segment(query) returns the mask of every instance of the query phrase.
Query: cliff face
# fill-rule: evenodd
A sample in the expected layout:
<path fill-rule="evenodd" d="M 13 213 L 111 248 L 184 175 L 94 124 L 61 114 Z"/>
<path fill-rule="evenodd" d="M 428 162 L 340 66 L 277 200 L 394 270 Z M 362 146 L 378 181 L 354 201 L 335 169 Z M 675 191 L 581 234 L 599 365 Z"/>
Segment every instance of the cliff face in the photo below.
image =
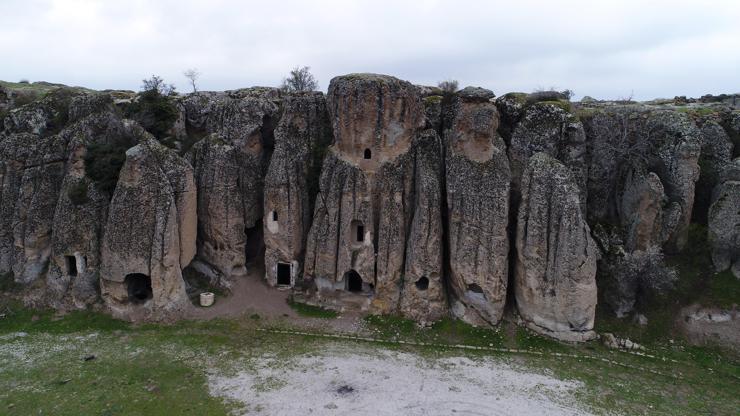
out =
<path fill-rule="evenodd" d="M 630 103 L 580 103 L 515 93 L 496 98 L 490 90 L 469 87 L 450 95 L 385 75 L 354 74 L 333 78 L 326 96 L 320 93 L 285 94 L 272 87 L 197 93 L 171 98 L 178 116 L 167 137 L 158 141 L 135 122 L 121 117 L 134 95 L 97 93 L 61 88 L 29 104 L 16 106 L 12 92 L 0 90 L 0 109 L 5 115 L 0 133 L 0 272 L 12 274 L 27 302 L 64 309 L 100 304 L 119 316 L 131 319 L 178 318 L 190 306 L 183 270 L 190 265 L 207 274 L 211 284 L 227 287 L 262 267 L 268 285 L 288 287 L 307 301 L 333 308 L 399 314 L 425 324 L 449 315 L 477 325 L 497 325 L 507 309 L 517 314 L 528 327 L 558 338 L 578 341 L 591 337 L 597 298 L 596 277 L 626 254 L 657 248 L 673 254 L 684 249 L 690 222 L 707 223 L 715 268 L 740 274 L 738 145 L 740 118 L 737 112 L 717 107 L 705 115 L 657 105 Z"/>

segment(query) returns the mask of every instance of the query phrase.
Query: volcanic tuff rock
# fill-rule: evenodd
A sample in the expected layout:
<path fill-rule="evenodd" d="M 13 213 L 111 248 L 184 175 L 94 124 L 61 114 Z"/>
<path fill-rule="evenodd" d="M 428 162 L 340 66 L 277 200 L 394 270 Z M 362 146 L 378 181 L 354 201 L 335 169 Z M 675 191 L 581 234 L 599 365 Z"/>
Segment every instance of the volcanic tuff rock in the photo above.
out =
<path fill-rule="evenodd" d="M 598 265 L 605 278 L 619 253 L 681 251 L 690 221 L 708 224 L 716 270 L 739 269 L 738 169 L 740 146 L 740 113 L 720 104 L 683 106 L 588 100 L 572 104 L 556 93 L 510 93 L 496 99 L 491 91 L 470 86 L 453 93 L 376 74 L 352 74 L 332 79 L 326 99 L 321 93 L 286 94 L 278 89 L 258 87 L 224 92 L 204 92 L 168 97 L 180 113 L 161 145 L 136 122 L 121 117 L 134 111 L 135 92 L 98 92 L 49 84 L 24 95 L 3 86 L 0 92 L 0 279 L 14 278 L 26 302 L 60 309 L 83 308 L 104 300 L 114 313 L 127 319 L 178 317 L 188 305 L 182 269 L 208 275 L 209 283 L 227 287 L 263 260 L 268 284 L 291 285 L 297 297 L 330 307 L 397 313 L 425 324 L 451 314 L 473 324 L 494 324 L 501 319 L 508 290 L 523 320 L 532 328 L 564 340 L 587 339 L 594 321 L 596 252 L 589 225 L 606 255 Z M 98 157 L 120 163 L 129 149 L 120 176 L 115 162 L 101 168 Z"/>
<path fill-rule="evenodd" d="M 588 173 L 586 138 L 581 122 L 568 112 L 556 105 L 548 102 L 538 102 L 526 107 L 521 118 L 512 133 L 509 149 L 512 177 L 512 185 L 515 193 L 519 194 L 522 175 L 529 158 L 537 152 L 544 152 L 560 161 L 570 169 L 577 185 L 582 191 L 579 195 L 585 213 L 587 195 L 586 185 Z"/>
<path fill-rule="evenodd" d="M 515 293 L 518 312 L 530 328 L 566 340 L 580 341 L 591 337 L 597 300 L 596 291 L 596 264 L 599 254 L 580 209 L 579 189 L 570 171 L 561 163 L 544 153 L 537 153 L 530 158 L 522 177 L 522 196 L 519 208 L 516 238 L 517 260 L 515 271 Z"/>
<path fill-rule="evenodd" d="M 624 185 L 624 189 L 621 193 L 621 202 L 618 208 L 622 225 L 626 231 L 625 247 L 630 251 L 637 250 L 642 250 L 655 245 L 662 246 L 666 239 L 667 229 L 671 230 L 675 225 L 667 221 L 668 226 L 664 228 L 664 216 L 663 207 L 667 200 L 662 183 L 657 175 L 652 172 L 646 172 L 638 166 L 628 172 Z"/>
<path fill-rule="evenodd" d="M 55 207 L 64 175 L 66 157 L 64 141 L 57 136 L 40 137 L 29 133 L 11 134 L 0 141 L 0 208 L 0 270 L 12 271 L 17 282 L 27 284 L 38 279 L 47 266 L 51 252 L 52 226 Z"/>
<path fill-rule="evenodd" d="M 727 166 L 720 176 L 720 184 L 715 188 L 713 202 L 709 210 L 709 240 L 712 247 L 712 258 L 717 271 L 731 269 L 735 276 L 740 280 L 740 158 L 736 158 L 732 163 Z"/>
<path fill-rule="evenodd" d="M 673 251 L 682 249 L 685 244 L 694 201 L 695 183 L 699 178 L 700 131 L 687 115 L 676 111 L 655 110 L 637 105 L 590 109 L 588 115 L 582 118 L 588 139 L 590 160 L 588 175 L 588 217 L 593 221 L 617 222 L 621 202 L 617 202 L 625 188 L 625 181 L 631 169 L 642 169 L 656 174 L 662 182 L 667 198 L 664 210 L 664 225 L 661 229 L 666 233 L 666 246 Z M 624 218 L 618 222 L 633 223 L 634 219 Z M 662 237 L 652 235 L 651 240 L 660 241 Z"/>
<path fill-rule="evenodd" d="M 193 94 L 181 102 L 185 112 L 180 117 L 185 119 L 187 129 L 198 131 L 209 135 L 193 146 L 190 152 L 190 159 L 195 172 L 195 178 L 198 190 L 198 257 L 217 268 L 226 278 L 221 284 L 229 287 L 230 279 L 246 275 L 246 256 L 247 234 L 252 233 L 262 216 L 264 175 L 273 145 L 273 120 L 279 117 L 279 107 L 271 100 L 277 92 L 273 89 L 238 90 L 227 94 Z"/>
<path fill-rule="evenodd" d="M 711 120 L 703 120 L 701 127 L 701 155 L 698 162 L 701 169 L 700 176 L 696 184 L 695 201 L 692 215 L 695 221 L 703 223 L 707 221 L 708 210 L 712 199 L 712 191 L 719 182 L 719 177 L 727 165 L 732 162 L 733 150 L 733 144 L 725 129 L 716 121 Z"/>
<path fill-rule="evenodd" d="M 283 114 L 275 131 L 275 147 L 265 179 L 264 206 L 265 273 L 268 283 L 272 285 L 278 284 L 277 268 L 279 262 L 290 265 L 290 280 L 294 285 L 302 276 L 303 258 L 306 240 L 310 226 L 314 200 L 317 191 L 322 160 L 326 148 L 331 144 L 331 133 L 325 98 L 321 93 L 292 94 L 285 98 Z"/>
<path fill-rule="evenodd" d="M 77 309 L 97 301 L 98 273 L 101 261 L 100 252 L 110 196 L 100 189 L 97 183 L 89 179 L 85 159 L 87 148 L 92 144 L 104 144 L 125 136 L 129 142 L 135 143 L 146 134 L 137 124 L 121 119 L 108 111 L 88 116 L 81 110 L 77 110 L 76 122 L 64 129 L 59 135 L 67 144 L 65 174 L 54 213 L 52 228 L 52 251 L 47 278 L 48 296 L 53 303 L 63 305 L 71 302 Z"/>
<path fill-rule="evenodd" d="M 497 133 L 499 115 L 494 103 L 474 97 L 460 96 L 452 105 L 449 128 L 445 132 L 446 160 L 446 178 L 449 230 L 450 287 L 454 296 L 452 312 L 458 317 L 472 323 L 497 323 L 502 317 L 507 287 L 509 242 L 507 230 L 509 219 L 509 195 L 511 176 L 504 143 Z M 492 93 L 484 96 L 492 97 Z"/>
<path fill-rule="evenodd" d="M 187 300 L 181 269 L 188 265 L 195 254 L 196 208 L 196 191 L 192 166 L 150 137 L 126 152 L 126 162 L 121 170 L 118 185 L 111 201 L 102 248 L 101 287 L 102 296 L 115 315 L 126 317 L 139 314 L 161 316 L 179 312 L 185 307 Z M 147 293 L 135 292 L 137 284 L 142 286 L 137 289 L 151 292 Z"/>
<path fill-rule="evenodd" d="M 391 77 L 372 74 L 354 74 L 333 79 L 329 87 L 328 104 L 332 119 L 335 142 L 324 162 L 313 222 L 309 236 L 306 256 L 305 275 L 316 287 L 320 299 L 330 298 L 337 288 L 350 287 L 353 273 L 357 273 L 362 280 L 363 292 L 374 294 L 372 309 L 381 313 L 399 312 L 423 321 L 440 318 L 446 307 L 442 275 L 441 249 L 440 188 L 441 166 L 438 137 L 434 131 L 420 131 L 424 126 L 423 107 L 418 90 L 410 84 Z"/>

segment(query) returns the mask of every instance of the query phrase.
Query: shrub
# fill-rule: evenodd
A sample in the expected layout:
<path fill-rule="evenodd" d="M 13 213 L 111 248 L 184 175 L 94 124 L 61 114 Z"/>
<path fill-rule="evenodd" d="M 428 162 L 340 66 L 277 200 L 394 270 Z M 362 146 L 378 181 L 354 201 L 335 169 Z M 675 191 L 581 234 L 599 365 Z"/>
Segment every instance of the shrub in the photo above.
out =
<path fill-rule="evenodd" d="M 74 205 L 83 205 L 89 201 L 88 194 L 88 184 L 84 179 L 68 187 L 67 193 L 70 200 Z"/>
<path fill-rule="evenodd" d="M 137 141 L 134 137 L 126 136 L 115 136 L 110 138 L 107 142 L 92 143 L 88 145 L 85 160 L 86 173 L 98 186 L 101 191 L 108 193 L 111 198 L 117 184 L 120 170 L 126 159 L 125 152 L 130 148 L 136 145 Z"/>
<path fill-rule="evenodd" d="M 30 81 L 27 79 L 22 79 L 18 81 L 20 82 L 18 83 L 23 84 L 30 84 Z"/>
<path fill-rule="evenodd" d="M 147 80 L 143 80 L 142 91 L 137 100 L 128 107 L 127 117 L 134 119 L 159 140 L 163 140 L 177 119 L 178 115 L 178 111 L 171 98 L 175 93 L 175 87 L 170 84 L 166 84 L 159 76 L 154 76 Z"/>
<path fill-rule="evenodd" d="M 606 294 L 606 299 L 618 317 L 624 316 L 636 308 L 642 308 L 651 297 L 663 294 L 674 287 L 678 277 L 676 270 L 665 265 L 663 253 L 659 247 L 653 246 L 643 251 L 637 250 L 631 253 L 626 253 L 621 256 L 616 256 L 608 267 L 608 271 L 611 281 L 611 286 Z"/>

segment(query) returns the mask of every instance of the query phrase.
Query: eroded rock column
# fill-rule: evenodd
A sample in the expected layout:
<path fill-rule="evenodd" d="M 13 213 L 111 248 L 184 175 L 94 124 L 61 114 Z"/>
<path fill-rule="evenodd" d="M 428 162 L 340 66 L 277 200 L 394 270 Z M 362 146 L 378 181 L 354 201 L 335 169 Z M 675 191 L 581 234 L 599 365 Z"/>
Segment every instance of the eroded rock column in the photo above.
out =
<path fill-rule="evenodd" d="M 509 196 L 511 176 L 505 143 L 497 133 L 499 115 L 491 91 L 475 89 L 468 94 L 463 90 L 451 107 L 451 122 L 445 133 L 446 159 L 446 179 L 449 231 L 449 281 L 453 296 L 452 312 L 455 316 L 473 324 L 496 324 L 502 317 L 507 292 L 509 242 L 507 230 L 509 219 Z"/>
<path fill-rule="evenodd" d="M 592 338 L 597 294 L 595 278 L 598 250 L 580 208 L 579 189 L 570 171 L 560 162 L 544 153 L 538 153 L 530 158 L 521 180 L 521 202 L 519 207 L 516 240 L 517 257 L 515 281 L 515 294 L 518 311 L 527 326 L 534 330 L 562 340 L 581 341 Z"/>
<path fill-rule="evenodd" d="M 111 201 L 102 249 L 101 286 L 102 296 L 115 315 L 132 320 L 153 317 L 163 317 L 179 314 L 188 303 L 181 271 L 191 261 L 195 251 L 196 203 L 196 192 L 192 167 L 185 161 L 150 137 L 126 152 L 127 159 L 121 170 L 117 187 Z"/>

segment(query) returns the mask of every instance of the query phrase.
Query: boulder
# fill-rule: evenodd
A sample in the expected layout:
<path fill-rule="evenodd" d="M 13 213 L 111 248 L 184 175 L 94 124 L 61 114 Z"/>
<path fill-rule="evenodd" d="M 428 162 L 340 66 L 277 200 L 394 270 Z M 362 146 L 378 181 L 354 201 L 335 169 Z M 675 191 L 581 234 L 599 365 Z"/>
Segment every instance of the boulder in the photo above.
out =
<path fill-rule="evenodd" d="M 522 177 L 522 196 L 518 214 L 516 242 L 515 294 L 518 312 L 529 328 L 565 341 L 582 341 L 594 337 L 593 328 L 597 296 L 595 279 L 598 250 L 590 234 L 590 230 L 580 210 L 579 189 L 569 169 L 551 156 L 541 152 L 530 158 Z"/>

